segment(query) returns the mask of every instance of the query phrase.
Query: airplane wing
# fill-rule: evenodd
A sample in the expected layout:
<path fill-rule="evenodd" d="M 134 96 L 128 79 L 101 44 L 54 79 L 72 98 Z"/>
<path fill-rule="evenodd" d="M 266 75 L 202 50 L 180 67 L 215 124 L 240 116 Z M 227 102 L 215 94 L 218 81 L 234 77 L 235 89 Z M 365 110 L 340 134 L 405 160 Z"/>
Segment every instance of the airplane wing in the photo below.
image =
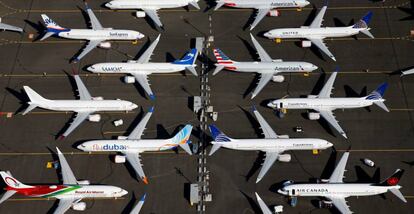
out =
<path fill-rule="evenodd" d="M 82 122 L 88 118 L 88 117 L 92 112 L 93 111 L 90 111 L 86 112 L 77 112 L 75 118 L 67 130 L 62 134 L 61 138 L 67 137 L 70 133 L 76 129 Z"/>
<path fill-rule="evenodd" d="M 273 214 L 272 212 L 260 197 L 257 193 L 255 193 L 256 197 L 257 200 L 261 210 L 263 214 Z"/>
<path fill-rule="evenodd" d="M 257 86 L 253 92 L 252 94 L 252 98 L 251 99 L 255 98 L 254 97 L 258 95 L 258 94 L 266 85 L 272 78 L 273 76 L 273 72 L 271 73 L 260 73 L 260 78 L 259 82 Z"/>
<path fill-rule="evenodd" d="M 143 9 L 145 13 L 149 16 L 158 27 L 162 27 L 163 24 L 161 22 L 157 12 L 158 9 Z"/>
<path fill-rule="evenodd" d="M 272 62 L 272 59 L 259 43 L 254 37 L 252 34 L 250 34 L 251 38 L 252 41 L 259 56 L 261 61 L 264 62 Z"/>
<path fill-rule="evenodd" d="M 132 131 L 128 137 L 129 140 L 140 139 L 141 139 L 142 134 L 145 129 L 146 126 L 153 112 L 154 108 L 153 106 L 149 111 L 139 123 L 133 131 Z"/>
<path fill-rule="evenodd" d="M 21 28 L 6 24 L 2 23 L 0 23 L 0 29 L 3 30 L 15 31 L 19 32 L 23 32 L 23 29 Z"/>
<path fill-rule="evenodd" d="M 137 81 L 145 91 L 151 98 L 152 100 L 154 97 L 154 95 L 150 87 L 149 80 L 148 81 L 148 76 L 146 74 L 138 73 L 134 73 L 133 75 Z"/>
<path fill-rule="evenodd" d="M 279 155 L 279 151 L 266 151 L 266 155 L 265 160 L 257 178 L 256 183 L 258 183 L 264 176 L 268 171 L 273 164 L 277 159 Z"/>
<path fill-rule="evenodd" d="M 258 8 L 257 10 L 257 14 L 254 21 L 251 26 L 250 29 L 251 30 L 256 27 L 259 22 L 269 13 L 270 9 L 271 8 Z"/>
<path fill-rule="evenodd" d="M 90 7 L 86 3 L 86 7 L 88 15 L 90 19 L 91 25 L 93 30 L 102 30 L 103 28 L 101 24 Z"/>
<path fill-rule="evenodd" d="M 333 114 L 333 112 L 328 110 L 320 110 L 319 112 L 322 117 L 334 128 L 345 138 L 347 138 L 347 136 L 343 129 L 341 127 Z"/>
<path fill-rule="evenodd" d="M 56 147 L 58 154 L 59 161 L 61 169 L 62 178 L 63 180 L 63 184 L 69 185 L 73 185 L 78 184 L 78 182 L 74 175 L 74 174 L 69 165 L 66 159 L 59 149 Z"/>
<path fill-rule="evenodd" d="M 123 152 L 123 153 L 126 157 L 127 160 L 134 169 L 137 175 L 142 179 L 145 184 L 149 184 L 148 183 L 147 177 L 146 177 L 141 164 L 139 152 Z"/>
<path fill-rule="evenodd" d="M 323 40 L 323 38 L 305 38 L 312 42 L 312 44 L 316 45 L 319 49 L 327 55 L 333 60 L 336 61 L 336 59 L 332 53 L 330 52 Z"/>
<path fill-rule="evenodd" d="M 338 164 L 337 165 L 334 171 L 329 179 L 329 183 L 343 183 L 344 173 L 347 170 L 345 169 L 349 155 L 349 152 L 345 152 L 342 157 Z"/>
<path fill-rule="evenodd" d="M 63 214 L 70 209 L 74 202 L 80 199 L 64 198 L 64 199 L 60 199 L 58 205 L 58 206 L 54 212 L 53 214 Z"/>
<path fill-rule="evenodd" d="M 80 75 L 74 75 L 74 77 L 77 87 L 79 94 L 80 100 L 91 100 L 92 98 L 89 92 L 83 82 L 79 76 Z"/>
<path fill-rule="evenodd" d="M 328 6 L 324 6 L 317 15 L 309 27 L 312 28 L 320 28 L 324 19 L 323 20 L 327 7 Z"/>
<path fill-rule="evenodd" d="M 148 63 L 150 59 L 153 54 L 153 52 L 158 43 L 160 38 L 160 33 L 158 36 L 151 44 L 147 49 L 139 58 L 137 61 L 137 63 Z"/>
<path fill-rule="evenodd" d="M 266 138 L 278 138 L 278 136 L 266 121 L 262 116 L 257 110 L 254 106 L 254 108 L 253 111 L 260 125 L 262 130 L 265 137 Z"/>
<path fill-rule="evenodd" d="M 105 40 L 89 40 L 87 45 L 86 46 L 82 51 L 74 60 L 75 62 L 79 61 L 86 55 L 95 48 L 102 42 Z"/>
<path fill-rule="evenodd" d="M 336 196 L 334 197 L 327 197 L 328 199 L 332 201 L 333 205 L 341 212 L 339 213 L 346 214 L 351 214 L 353 213 L 350 209 L 344 197 Z"/>
<path fill-rule="evenodd" d="M 140 200 L 130 213 L 131 214 L 139 214 L 141 209 L 142 209 L 142 207 L 144 204 L 146 198 L 146 194 L 144 194 L 141 198 Z"/>
<path fill-rule="evenodd" d="M 318 98 L 329 98 L 332 93 L 333 85 L 335 81 L 337 74 L 337 72 L 333 72 L 329 79 L 328 80 L 325 84 L 322 89 L 318 95 Z"/>

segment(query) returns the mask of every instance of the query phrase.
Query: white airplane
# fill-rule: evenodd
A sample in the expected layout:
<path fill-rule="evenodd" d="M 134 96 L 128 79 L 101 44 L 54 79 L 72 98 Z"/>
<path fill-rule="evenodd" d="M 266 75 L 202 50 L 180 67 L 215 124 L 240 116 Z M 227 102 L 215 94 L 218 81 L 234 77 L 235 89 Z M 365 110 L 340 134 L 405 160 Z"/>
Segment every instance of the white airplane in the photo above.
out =
<path fill-rule="evenodd" d="M 189 141 L 192 129 L 192 125 L 187 125 L 172 138 L 168 139 L 141 139 L 144 130 L 153 112 L 153 108 L 148 112 L 128 137 L 124 137 L 122 136 L 115 140 L 96 140 L 88 141 L 79 145 L 77 148 L 86 152 L 98 152 L 102 151 L 109 152 L 119 152 L 124 155 L 115 155 L 115 163 L 123 163 L 127 160 L 145 184 L 148 184 L 148 179 L 145 175 L 142 166 L 140 158 L 140 153 L 151 151 L 161 151 L 173 149 L 179 146 L 191 155 L 192 153 L 188 144 L 192 142 Z"/>
<path fill-rule="evenodd" d="M 103 111 L 130 111 L 138 107 L 137 105 L 131 102 L 118 99 L 116 100 L 105 100 L 101 97 L 92 97 L 84 84 L 78 75 L 74 75 L 75 80 L 79 94 L 80 100 L 52 100 L 44 98 L 28 86 L 23 86 L 24 89 L 30 100 L 28 103 L 29 107 L 23 112 L 23 116 L 24 115 L 38 107 L 45 109 L 56 111 L 68 111 L 75 112 L 76 116 L 71 124 L 68 128 L 60 137 L 61 140 L 66 137 L 74 130 L 84 121 L 87 119 L 92 122 L 99 122 L 102 117 L 98 114 L 93 114 L 94 112 Z"/>
<path fill-rule="evenodd" d="M 169 0 L 150 0 L 152 1 L 144 0 L 114 0 L 105 4 L 106 7 L 114 10 L 123 9 L 138 9 L 143 11 L 136 11 L 136 18 L 144 18 L 147 14 L 155 24 L 159 27 L 163 26 L 158 15 L 158 10 L 161 9 L 173 8 L 182 7 L 186 6 L 191 5 L 199 10 L 200 8 L 198 4 L 198 0 L 177 0 L 173 1 Z"/>
<path fill-rule="evenodd" d="M 355 24 L 351 26 L 343 27 L 321 27 L 324 15 L 327 8 L 326 4 L 317 15 L 313 21 L 310 26 L 303 26 L 299 28 L 287 28 L 275 29 L 271 30 L 264 34 L 264 36 L 270 39 L 290 39 L 294 38 L 298 39 L 304 39 L 302 42 L 302 47 L 309 47 L 313 44 L 316 46 L 333 60 L 336 61 L 335 57 L 333 55 L 329 50 L 325 44 L 323 40 L 328 37 L 346 37 L 355 35 L 361 32 L 362 33 L 374 39 L 374 36 L 369 32 L 370 28 L 368 26 L 372 16 L 372 12 L 368 12 L 364 17 Z"/>
<path fill-rule="evenodd" d="M 333 144 L 325 140 L 313 138 L 301 138 L 291 139 L 286 135 L 277 135 L 257 110 L 253 107 L 253 111 L 259 123 L 265 137 L 265 139 L 233 139 L 227 136 L 216 127 L 213 125 L 208 126 L 214 140 L 210 143 L 213 144 L 212 148 L 209 154 L 210 156 L 220 148 L 223 147 L 236 150 L 253 151 L 261 151 L 266 153 L 266 157 L 262 167 L 257 178 L 256 183 L 258 183 L 264 176 L 276 160 L 283 162 L 288 162 L 292 159 L 290 154 L 282 154 L 286 151 L 293 150 L 323 150 L 333 146 Z"/>
<path fill-rule="evenodd" d="M 111 48 L 111 44 L 108 40 L 138 40 L 144 37 L 144 35 L 138 31 L 126 30 L 119 30 L 111 28 L 104 28 L 99 21 L 91 9 L 85 2 L 87 12 L 89 16 L 92 29 L 74 29 L 64 28 L 60 26 L 46 15 L 45 14 L 41 14 L 43 20 L 47 28 L 46 34 L 39 40 L 42 41 L 51 36 L 56 36 L 68 39 L 83 40 L 87 40 L 88 43 L 81 53 L 74 57 L 73 62 L 77 62 L 81 59 L 96 47 L 107 49 Z"/>
<path fill-rule="evenodd" d="M 116 186 L 102 185 L 90 185 L 90 181 L 86 180 L 78 181 L 61 151 L 57 148 L 58 155 L 63 183 L 58 185 L 27 185 L 22 183 L 13 177 L 9 172 L 1 171 L 0 173 L 6 185 L 5 192 L 0 200 L 0 204 L 5 201 L 17 193 L 25 196 L 37 198 L 54 198 L 60 200 L 54 214 L 62 214 L 71 208 L 78 211 L 84 211 L 86 208 L 86 202 L 80 202 L 84 199 L 105 198 L 119 198 L 129 193 L 125 190 Z"/>
<path fill-rule="evenodd" d="M 134 207 L 130 213 L 131 214 L 139 214 L 144 204 L 146 198 L 146 194 L 144 194 L 139 201 Z"/>
<path fill-rule="evenodd" d="M 250 26 L 250 30 L 253 30 L 266 15 L 271 16 L 279 16 L 280 12 L 276 8 L 301 8 L 305 7 L 311 3 L 305 0 L 260 0 L 256 1 L 246 0 L 217 0 L 216 3 L 215 11 L 224 5 L 229 7 L 242 8 L 253 8 L 257 10 L 257 14 L 254 21 Z"/>
<path fill-rule="evenodd" d="M 213 51 L 217 61 L 216 65 L 215 63 L 216 68 L 212 75 L 215 75 L 223 69 L 242 72 L 252 73 L 252 72 L 260 74 L 260 79 L 258 84 L 255 90 L 253 91 L 251 99 L 258 95 L 260 91 L 264 88 L 269 81 L 272 80 L 275 82 L 284 82 L 284 76 L 278 74 L 286 73 L 311 72 L 319 68 L 312 64 L 307 62 L 297 61 L 284 61 L 280 59 L 272 59 L 254 37 L 250 34 L 253 43 L 261 61 L 259 62 L 256 61 L 252 62 L 241 62 L 233 61 L 223 53 L 220 49 L 216 48 Z"/>
<path fill-rule="evenodd" d="M 148 75 L 153 74 L 159 74 L 172 73 L 187 70 L 197 76 L 197 72 L 195 69 L 196 65 L 195 62 L 197 58 L 198 54 L 197 49 L 191 49 L 181 60 L 177 60 L 171 63 L 155 63 L 149 62 L 154 50 L 157 45 L 159 41 L 160 35 L 159 35 L 156 40 L 152 43 L 146 51 L 140 56 L 138 60 L 130 60 L 126 62 L 122 63 L 114 63 L 112 62 L 95 64 L 87 68 L 88 71 L 95 73 L 125 73 L 133 75 L 133 77 L 127 75 L 124 79 L 126 83 L 134 83 L 136 80 L 150 97 L 152 99 L 156 99 L 150 87 L 148 79 Z"/>
<path fill-rule="evenodd" d="M 313 110 L 317 112 L 309 112 L 307 117 L 311 120 L 318 120 L 321 116 L 346 139 L 348 137 L 341 127 L 335 117 L 332 111 L 336 109 L 346 109 L 363 108 L 374 104 L 389 113 L 389 109 L 385 106 L 383 96 L 388 84 L 386 83 L 381 84 L 379 87 L 368 95 L 363 97 L 353 97 L 331 98 L 332 91 L 334 82 L 337 75 L 337 71 L 334 71 L 318 95 L 310 95 L 306 98 L 283 98 L 272 101 L 267 104 L 267 106 L 277 110 L 283 114 L 288 109 L 304 109 Z"/>
<path fill-rule="evenodd" d="M 2 19 L 0 17 L 0 30 L 6 31 L 6 30 L 10 31 L 23 32 L 23 29 L 19 27 L 13 26 L 8 24 L 2 23 Z"/>
<path fill-rule="evenodd" d="M 382 182 L 380 183 L 344 183 L 343 181 L 345 169 L 349 154 L 347 151 L 342 157 L 331 176 L 326 182 L 320 183 L 296 184 L 291 181 L 285 182 L 284 187 L 278 190 L 280 194 L 292 197 L 322 197 L 327 199 L 330 201 L 321 201 L 326 204 L 332 204 L 343 214 L 349 214 L 353 213 L 347 204 L 346 198 L 353 196 L 369 196 L 383 194 L 389 191 L 395 195 L 404 202 L 408 202 L 406 200 L 399 190 L 401 187 L 398 183 L 404 171 L 405 170 L 397 169 L 394 174 Z"/>

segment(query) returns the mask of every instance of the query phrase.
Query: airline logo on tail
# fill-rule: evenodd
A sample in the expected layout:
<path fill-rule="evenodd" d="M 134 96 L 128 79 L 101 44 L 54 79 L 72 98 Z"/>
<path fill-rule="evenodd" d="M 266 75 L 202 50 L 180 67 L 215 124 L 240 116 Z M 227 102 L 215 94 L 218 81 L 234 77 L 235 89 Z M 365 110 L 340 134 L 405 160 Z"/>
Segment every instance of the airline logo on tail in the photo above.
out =
<path fill-rule="evenodd" d="M 177 60 L 172 63 L 174 64 L 189 65 L 193 65 L 197 57 L 197 49 L 193 48 L 195 49 L 191 49 L 189 53 L 186 54 L 181 60 Z"/>
<path fill-rule="evenodd" d="M 397 185 L 399 181 L 400 180 L 396 177 L 391 177 L 386 180 L 386 181 L 388 185 L 393 186 Z"/>
<path fill-rule="evenodd" d="M 173 144 L 175 144 L 177 146 L 181 144 L 186 144 L 188 141 L 189 140 L 192 128 L 192 126 L 187 125 L 186 127 L 182 129 L 182 131 L 177 134 L 173 139 Z"/>
<path fill-rule="evenodd" d="M 376 90 L 370 93 L 366 98 L 366 100 L 378 100 L 382 99 L 382 98 L 384 94 L 386 89 L 387 89 L 388 85 L 387 83 L 383 83 L 383 84 L 379 86 Z"/>
<path fill-rule="evenodd" d="M 11 187 L 18 188 L 20 187 L 20 183 L 15 179 L 11 177 L 5 177 L 4 180 L 7 185 Z"/>
<path fill-rule="evenodd" d="M 214 125 L 210 125 L 209 127 L 213 138 L 214 138 L 214 141 L 219 142 L 229 142 L 232 140 L 222 132 L 216 127 Z"/>
<path fill-rule="evenodd" d="M 43 20 L 48 30 L 48 32 L 52 32 L 57 31 L 59 32 L 64 31 L 69 31 L 69 29 L 64 28 L 60 26 L 54 21 L 46 15 L 45 14 L 41 14 Z"/>
<path fill-rule="evenodd" d="M 353 28 L 368 28 L 368 25 L 371 19 L 373 14 L 372 12 L 368 12 L 364 17 L 355 24 L 354 24 Z"/>
<path fill-rule="evenodd" d="M 221 50 L 217 48 L 216 50 L 216 47 L 213 51 L 215 56 L 218 63 L 219 64 L 233 64 L 232 60 L 230 60 L 230 58 L 225 55 Z"/>

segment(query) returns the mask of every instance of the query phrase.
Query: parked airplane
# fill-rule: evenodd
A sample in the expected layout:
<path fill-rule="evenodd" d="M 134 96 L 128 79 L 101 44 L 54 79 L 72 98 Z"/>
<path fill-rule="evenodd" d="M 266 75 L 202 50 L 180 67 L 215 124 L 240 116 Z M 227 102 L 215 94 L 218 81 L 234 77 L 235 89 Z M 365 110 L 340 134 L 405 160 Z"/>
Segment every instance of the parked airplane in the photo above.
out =
<path fill-rule="evenodd" d="M 0 17 L 0 29 L 4 31 L 8 30 L 10 31 L 23 32 L 23 29 L 19 27 L 13 26 L 8 24 L 2 23 L 2 19 Z"/>
<path fill-rule="evenodd" d="M 233 139 L 227 136 L 216 127 L 213 125 L 208 126 L 214 140 L 210 143 L 214 145 L 213 146 L 209 154 L 210 156 L 220 148 L 223 147 L 236 150 L 255 151 L 261 151 L 266 153 L 266 157 L 262 167 L 257 178 L 256 183 L 258 183 L 264 176 L 276 160 L 283 162 L 288 162 L 292 159 L 290 154 L 282 154 L 286 151 L 293 150 L 323 150 L 333 146 L 333 144 L 325 140 L 313 138 L 301 138 L 291 139 L 286 135 L 277 135 L 254 106 L 253 111 L 259 123 L 265 137 L 265 139 Z"/>
<path fill-rule="evenodd" d="M 110 152 L 119 152 L 124 155 L 115 155 L 115 163 L 123 163 L 127 160 L 145 184 L 148 184 L 148 178 L 145 176 L 140 159 L 140 153 L 150 151 L 161 151 L 173 149 L 179 146 L 191 155 L 192 153 L 188 144 L 190 143 L 189 139 L 191 134 L 192 129 L 192 125 L 187 125 L 172 138 L 168 139 L 141 139 L 144 130 L 154 110 L 153 106 L 128 137 L 122 137 L 115 140 L 94 140 L 83 143 L 76 148 L 86 152 L 97 152 L 101 151 Z"/>
<path fill-rule="evenodd" d="M 23 86 L 26 93 L 30 100 L 28 103 L 29 107 L 23 112 L 23 116 L 24 115 L 38 107 L 50 110 L 57 111 L 71 111 L 76 113 L 76 116 L 71 124 L 68 128 L 60 137 L 61 140 L 66 137 L 74 130 L 84 121 L 87 119 L 92 122 L 99 122 L 102 117 L 98 114 L 93 114 L 94 112 L 103 111 L 130 111 L 138 107 L 137 105 L 131 102 L 118 99 L 116 100 L 105 100 L 101 97 L 92 97 L 84 84 L 78 75 L 74 75 L 75 80 L 79 94 L 80 100 L 52 100 L 44 98 L 29 87 L 27 86 Z"/>
<path fill-rule="evenodd" d="M 0 200 L 0 204 L 5 201 L 17 193 L 25 196 L 37 198 L 55 198 L 59 200 L 59 202 L 54 214 L 62 214 L 71 208 L 78 211 L 84 211 L 86 208 L 86 202 L 80 202 L 84 199 L 103 198 L 118 198 L 127 194 L 127 191 L 119 187 L 106 185 L 91 185 L 88 180 L 79 181 L 75 178 L 74 174 L 64 156 L 58 148 L 57 149 L 63 183 L 59 185 L 27 185 L 22 183 L 13 177 L 9 172 L 1 171 L 0 173 L 6 185 L 5 192 Z"/>
<path fill-rule="evenodd" d="M 215 70 L 213 74 L 214 75 L 224 69 L 235 71 L 251 73 L 252 72 L 260 74 L 260 79 L 258 84 L 255 90 L 253 91 L 251 99 L 258 95 L 258 94 L 265 86 L 271 79 L 275 82 L 284 82 L 284 76 L 278 74 L 284 73 L 307 72 L 311 72 L 319 68 L 312 64 L 307 62 L 297 61 L 284 61 L 280 59 L 272 59 L 254 37 L 250 34 L 253 43 L 261 61 L 259 62 L 256 61 L 252 62 L 238 62 L 232 60 L 224 54 L 221 50 L 217 48 L 213 50 L 217 61 Z"/>
<path fill-rule="evenodd" d="M 401 187 L 398 183 L 404 171 L 405 170 L 397 169 L 394 174 L 382 182 L 380 183 L 344 183 L 343 181 L 345 169 L 349 154 L 347 151 L 342 157 L 330 178 L 326 182 L 318 183 L 296 184 L 291 181 L 285 182 L 285 186 L 277 191 L 281 194 L 292 197 L 307 197 L 311 196 L 316 197 L 320 197 L 328 199 L 330 201 L 321 201 L 325 204 L 332 204 L 343 214 L 349 214 L 353 213 L 347 204 L 346 199 L 347 197 L 356 196 L 358 197 L 363 196 L 369 196 L 383 194 L 389 191 L 406 203 L 406 200 L 399 190 Z"/>
<path fill-rule="evenodd" d="M 326 4 L 317 15 L 313 21 L 310 26 L 303 26 L 299 28 L 287 28 L 275 29 L 271 30 L 264 34 L 264 36 L 270 39 L 290 39 L 295 38 L 304 39 L 302 42 L 302 47 L 309 47 L 313 44 L 316 46 L 333 60 L 336 61 L 335 57 L 333 55 L 329 50 L 325 44 L 323 40 L 328 37 L 346 37 L 355 35 L 361 32 L 362 33 L 372 38 L 374 38 L 372 34 L 369 32 L 370 28 L 368 26 L 372 16 L 372 12 L 368 12 L 364 17 L 355 24 L 351 26 L 341 27 L 321 27 L 324 15 L 328 6 Z"/>
<path fill-rule="evenodd" d="M 276 8 L 301 8 L 305 7 L 311 3 L 305 0 L 261 0 L 257 1 L 245 0 L 217 0 L 216 3 L 215 11 L 224 5 L 229 7 L 242 8 L 253 8 L 257 10 L 257 14 L 254 21 L 251 26 L 249 30 L 253 30 L 266 15 L 271 16 L 279 16 L 280 12 Z"/>
<path fill-rule="evenodd" d="M 74 29 L 64 28 L 60 26 L 46 15 L 44 14 L 41 15 L 47 28 L 46 34 L 39 40 L 42 41 L 51 36 L 56 36 L 68 39 L 83 40 L 88 40 L 88 43 L 81 53 L 75 57 L 74 56 L 73 62 L 77 62 L 81 59 L 96 47 L 107 49 L 111 48 L 111 44 L 108 40 L 137 40 L 143 38 L 144 36 L 143 34 L 137 31 L 127 30 L 119 30 L 111 28 L 104 28 L 99 21 L 89 6 L 85 2 L 87 13 L 88 13 L 92 29 Z"/>
<path fill-rule="evenodd" d="M 386 83 L 381 84 L 379 87 L 368 95 L 363 97 L 354 97 L 332 98 L 330 96 L 332 92 L 334 82 L 338 72 L 334 71 L 318 95 L 310 95 L 306 98 L 284 98 L 275 100 L 268 103 L 268 107 L 278 110 L 281 114 L 285 113 L 287 109 L 306 109 L 315 111 L 317 112 L 309 112 L 308 116 L 310 120 L 318 120 L 321 116 L 346 139 L 348 137 L 341 127 L 335 117 L 332 111 L 336 109 L 344 109 L 363 108 L 374 104 L 389 113 L 389 109 L 385 106 L 383 96 L 388 84 Z"/>
<path fill-rule="evenodd" d="M 163 26 L 158 15 L 158 10 L 161 9 L 173 8 L 182 7 L 190 5 L 198 9 L 200 9 L 198 4 L 198 0 L 177 0 L 173 1 L 169 0 L 153 0 L 149 1 L 129 0 L 114 0 L 105 4 L 106 7 L 112 9 L 116 10 L 121 9 L 138 9 L 143 11 L 136 11 L 136 18 L 144 18 L 147 14 L 151 18 L 154 23 L 159 27 Z"/>
<path fill-rule="evenodd" d="M 133 75 L 133 77 L 127 75 L 124 80 L 127 83 L 134 83 L 136 80 L 150 97 L 152 99 L 156 99 L 150 87 L 148 80 L 148 75 L 157 73 L 161 74 L 177 72 L 187 70 L 197 76 L 197 72 L 195 69 L 196 65 L 195 62 L 197 58 L 198 54 L 197 49 L 191 49 L 181 60 L 177 60 L 171 63 L 154 63 L 148 62 L 153 54 L 153 52 L 159 41 L 160 35 L 157 38 L 149 47 L 139 58 L 138 60 L 130 60 L 124 63 L 101 63 L 95 64 L 87 68 L 88 71 L 95 73 L 127 73 Z"/>
<path fill-rule="evenodd" d="M 131 214 L 139 214 L 142 208 L 142 207 L 144 204 L 146 198 L 146 194 L 144 194 L 139 201 L 134 207 L 130 213 Z"/>

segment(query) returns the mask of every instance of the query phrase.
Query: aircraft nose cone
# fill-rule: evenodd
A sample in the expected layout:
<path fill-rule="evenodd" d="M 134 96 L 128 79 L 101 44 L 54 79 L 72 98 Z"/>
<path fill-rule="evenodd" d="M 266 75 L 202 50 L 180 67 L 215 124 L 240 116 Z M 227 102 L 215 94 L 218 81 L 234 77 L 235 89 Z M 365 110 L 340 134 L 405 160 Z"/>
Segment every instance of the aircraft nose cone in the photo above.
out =
<path fill-rule="evenodd" d="M 303 6 L 306 6 L 310 4 L 310 2 L 308 1 L 304 1 L 303 4 Z"/>
<path fill-rule="evenodd" d="M 327 148 L 329 148 L 333 146 L 333 144 L 329 142 L 327 142 Z"/>
<path fill-rule="evenodd" d="M 141 39 L 145 37 L 145 35 L 141 33 L 138 33 L 137 38 L 137 39 Z"/>
<path fill-rule="evenodd" d="M 286 192 L 281 189 L 278 189 L 277 191 L 279 194 L 286 195 Z"/>
<path fill-rule="evenodd" d="M 275 104 L 272 103 L 274 102 L 270 102 L 266 105 L 271 108 L 275 108 Z"/>
<path fill-rule="evenodd" d="M 93 72 L 95 71 L 95 68 L 93 66 L 89 66 L 87 69 L 88 71 Z"/>
<path fill-rule="evenodd" d="M 132 104 L 132 109 L 135 109 L 139 106 L 133 103 Z"/>
<path fill-rule="evenodd" d="M 113 3 L 109 2 L 105 4 L 105 7 L 110 8 L 112 8 L 112 4 Z"/>
<path fill-rule="evenodd" d="M 84 151 L 84 150 L 86 147 L 82 144 L 81 144 L 77 146 L 77 149 Z"/>
<path fill-rule="evenodd" d="M 122 190 L 121 195 L 122 196 L 129 194 L 128 193 L 128 191 L 124 190 Z"/>
<path fill-rule="evenodd" d="M 266 32 L 265 34 L 264 32 L 264 36 L 268 38 L 272 38 L 271 37 L 272 34 L 270 32 Z"/>

